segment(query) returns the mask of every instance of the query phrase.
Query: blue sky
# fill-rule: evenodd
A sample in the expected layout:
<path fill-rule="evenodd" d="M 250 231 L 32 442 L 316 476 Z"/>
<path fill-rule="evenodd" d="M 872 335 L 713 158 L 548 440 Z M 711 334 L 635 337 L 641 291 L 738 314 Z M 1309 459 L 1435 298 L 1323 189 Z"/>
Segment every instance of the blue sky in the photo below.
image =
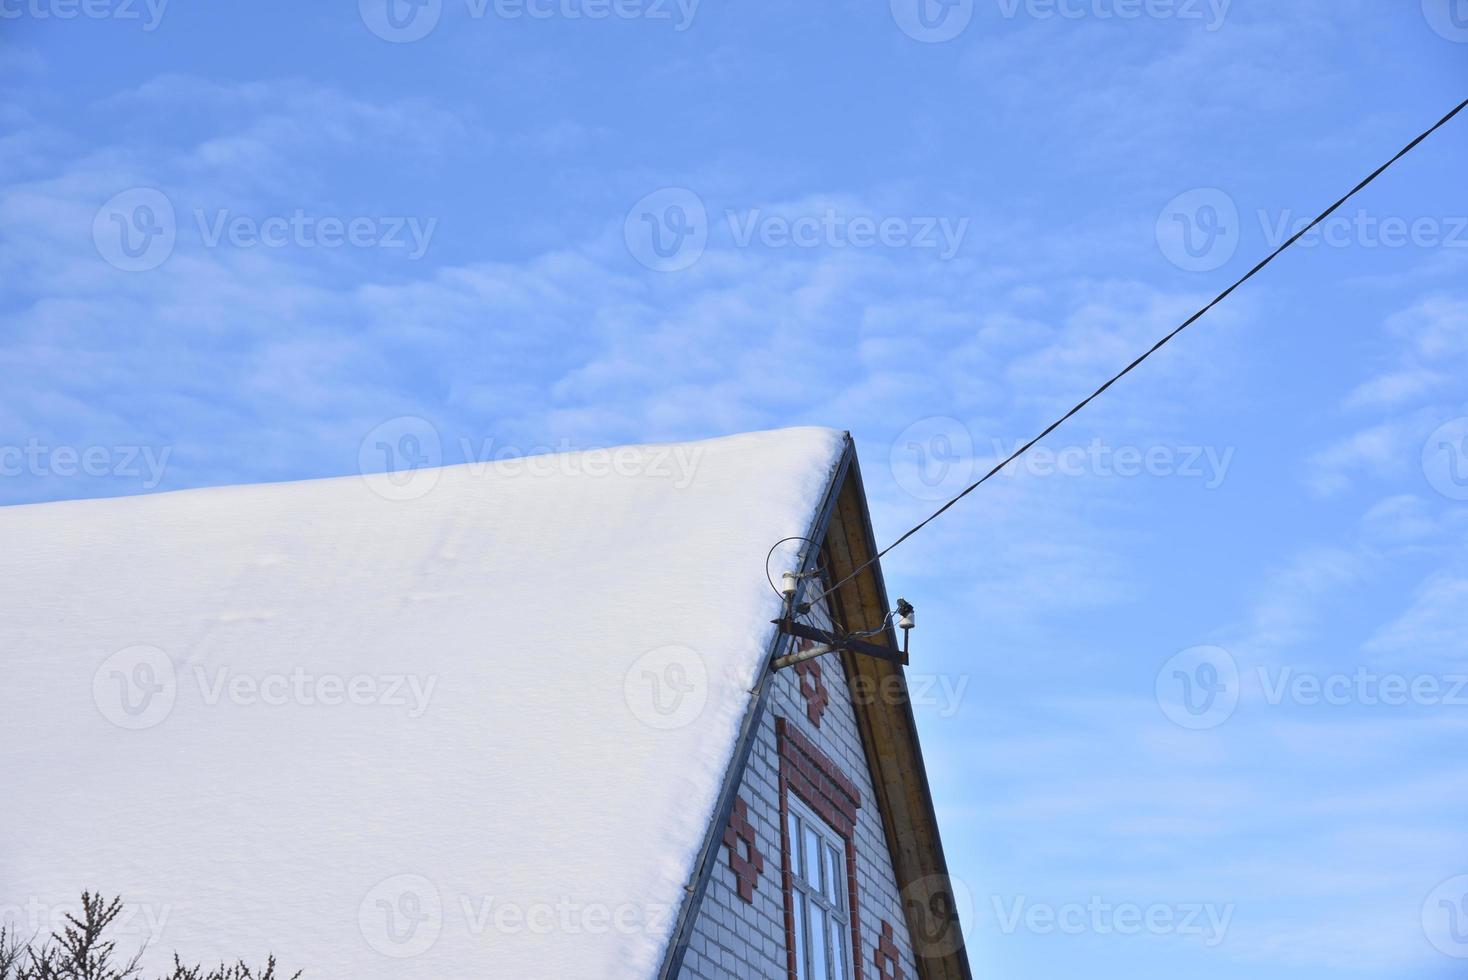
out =
<path fill-rule="evenodd" d="M 879 538 L 887 541 L 1114 371 L 1468 93 L 1468 5 L 1461 0 L 938 0 L 800 5 L 674 0 L 457 0 L 223 4 L 0 0 L 0 504 L 355 473 L 373 462 L 377 441 L 424 462 L 713 435 L 802 423 L 849 428 L 857 439 Z M 917 706 L 951 864 L 969 893 L 970 955 L 980 976 L 1447 978 L 1468 973 L 1468 787 L 1468 622 L 1468 190 L 1468 120 L 1460 119 L 1354 202 L 1323 235 L 1293 252 L 1047 443 L 1052 452 L 991 483 L 886 561 L 889 585 L 918 604 L 914 675 L 930 692 Z M 1184 927 L 1191 910 L 1228 919 L 1220 934 Z M 1157 914 L 1155 928 L 1129 929 L 1117 905 Z"/>

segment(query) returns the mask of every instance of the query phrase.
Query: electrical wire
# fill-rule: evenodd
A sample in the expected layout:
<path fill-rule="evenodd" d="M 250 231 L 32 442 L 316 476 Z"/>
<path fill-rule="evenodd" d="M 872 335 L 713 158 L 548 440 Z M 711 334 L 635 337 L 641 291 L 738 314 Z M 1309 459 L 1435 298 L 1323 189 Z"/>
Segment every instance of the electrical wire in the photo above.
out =
<path fill-rule="evenodd" d="M 770 570 L 770 561 L 774 553 L 781 545 L 791 541 L 802 541 L 816 549 L 814 553 L 819 564 L 809 572 L 803 573 L 801 577 L 824 579 L 827 571 L 827 564 L 818 542 L 810 537 L 795 535 L 780 539 L 769 550 L 765 562 L 767 581 L 774 592 L 784 600 L 784 595 L 774 583 Z M 888 612 L 879 626 L 871 630 L 852 633 L 839 620 L 834 609 L 827 608 L 832 628 L 830 632 L 833 637 L 850 638 L 867 638 L 885 630 L 892 620 L 895 611 Z M 809 603 L 802 602 L 793 612 L 795 621 L 819 629 L 814 622 L 809 620 L 813 613 L 813 603 L 829 593 L 823 592 L 819 598 Z M 790 650 L 794 649 L 796 638 L 792 636 Z"/>
<path fill-rule="evenodd" d="M 825 563 L 820 551 L 820 544 L 809 537 L 798 535 L 793 535 L 781 539 L 771 546 L 765 561 L 765 566 L 767 581 L 774 592 L 783 599 L 784 595 L 776 585 L 770 572 L 770 561 L 776 551 L 782 544 L 792 541 L 802 541 L 811 545 L 816 549 L 815 554 L 819 562 L 818 566 L 808 573 L 804 573 L 804 577 L 823 576 L 826 571 Z"/>
<path fill-rule="evenodd" d="M 817 599 L 825 598 L 899 546 L 1066 422 L 1182 332 L 1224 301 L 1312 230 L 1321 224 L 1389 169 L 1467 108 L 1468 100 L 1464 100 L 1434 125 L 1413 140 L 1393 157 L 1360 182 L 1348 193 L 1271 253 L 1206 305 L 1165 336 L 1058 419 L 926 518 L 823 592 Z"/>

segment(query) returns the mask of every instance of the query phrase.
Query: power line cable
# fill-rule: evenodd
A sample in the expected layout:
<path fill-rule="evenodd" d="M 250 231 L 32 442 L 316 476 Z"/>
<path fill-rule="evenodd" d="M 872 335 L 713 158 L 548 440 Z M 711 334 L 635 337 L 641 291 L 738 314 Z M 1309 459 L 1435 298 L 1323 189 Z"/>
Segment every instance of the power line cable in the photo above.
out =
<path fill-rule="evenodd" d="M 1379 167 L 1339 200 L 1271 253 L 1206 305 L 1165 336 L 1058 419 L 922 521 L 819 595 L 817 600 L 828 596 L 903 543 L 1066 422 L 1182 332 L 1217 306 L 1315 228 L 1321 224 L 1389 169 L 1468 107 L 1468 100 L 1464 100 L 1434 125 L 1413 140 L 1387 162 Z"/>

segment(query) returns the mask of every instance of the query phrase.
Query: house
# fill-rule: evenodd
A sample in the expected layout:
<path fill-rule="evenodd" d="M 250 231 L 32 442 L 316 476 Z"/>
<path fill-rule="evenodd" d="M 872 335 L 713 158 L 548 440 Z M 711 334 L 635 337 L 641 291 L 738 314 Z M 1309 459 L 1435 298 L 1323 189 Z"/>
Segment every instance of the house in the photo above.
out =
<path fill-rule="evenodd" d="M 805 629 L 850 634 L 896 649 L 880 567 L 873 563 L 824 599 L 819 594 L 876 554 L 855 453 L 849 435 L 807 427 L 679 445 L 627 447 L 395 474 L 0 508 L 8 705 L 1 716 L 0 915 L 25 932 L 47 931 L 84 888 L 123 895 L 132 914 L 118 925 L 119 949 L 147 945 L 144 967 L 160 973 L 175 949 L 190 961 L 278 956 L 283 966 L 316 978 L 731 977 L 959 980 L 970 975 L 900 665 L 840 649 L 776 670 L 773 661 L 813 644 L 776 628 L 786 603 L 766 575 L 798 570 Z"/>

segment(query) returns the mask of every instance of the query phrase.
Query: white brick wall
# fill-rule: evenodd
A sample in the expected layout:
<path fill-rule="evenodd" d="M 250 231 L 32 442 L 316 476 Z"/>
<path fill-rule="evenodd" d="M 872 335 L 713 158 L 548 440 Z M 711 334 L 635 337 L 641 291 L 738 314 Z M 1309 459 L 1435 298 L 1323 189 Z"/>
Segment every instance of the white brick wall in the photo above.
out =
<path fill-rule="evenodd" d="M 885 836 L 840 659 L 834 653 L 819 659 L 830 702 L 818 728 L 809 721 L 796 670 L 788 668 L 779 673 L 740 787 L 765 865 L 751 905 L 739 898 L 726 847 L 719 847 L 713 876 L 696 918 L 680 977 L 707 980 L 735 977 L 786 980 L 785 920 L 781 881 L 779 809 L 779 761 L 774 720 L 781 716 L 819 747 L 860 789 L 861 799 L 855 838 L 861 949 L 860 968 L 864 980 L 878 976 L 872 958 L 884 920 L 892 925 L 901 956 L 902 975 L 910 980 L 918 977 Z M 829 622 L 819 609 L 814 622 L 823 627 Z"/>

